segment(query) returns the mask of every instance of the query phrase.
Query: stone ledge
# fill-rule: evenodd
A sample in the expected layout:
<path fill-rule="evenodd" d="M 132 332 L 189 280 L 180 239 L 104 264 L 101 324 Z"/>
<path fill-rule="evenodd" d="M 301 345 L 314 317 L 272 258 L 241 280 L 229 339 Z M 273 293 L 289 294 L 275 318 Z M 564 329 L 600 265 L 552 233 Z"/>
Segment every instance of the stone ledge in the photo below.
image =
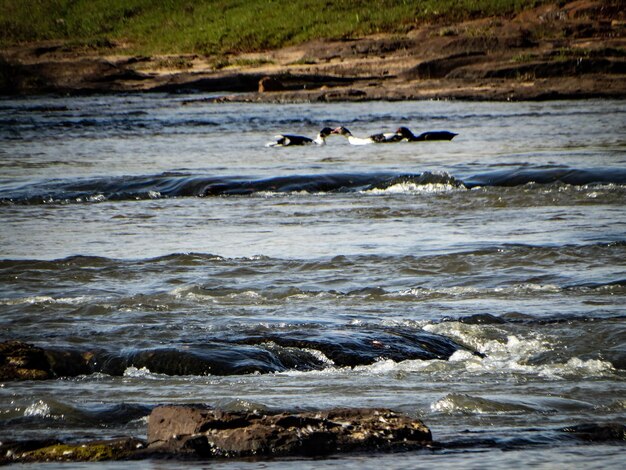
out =
<path fill-rule="evenodd" d="M 148 428 L 148 449 L 169 454 L 186 454 L 219 457 L 280 456 L 305 456 L 362 451 L 394 451 L 419 449 L 433 441 L 430 430 L 420 421 L 387 409 L 334 409 L 317 412 L 287 413 L 227 412 L 201 406 L 164 406 L 154 409 L 150 416 Z"/>

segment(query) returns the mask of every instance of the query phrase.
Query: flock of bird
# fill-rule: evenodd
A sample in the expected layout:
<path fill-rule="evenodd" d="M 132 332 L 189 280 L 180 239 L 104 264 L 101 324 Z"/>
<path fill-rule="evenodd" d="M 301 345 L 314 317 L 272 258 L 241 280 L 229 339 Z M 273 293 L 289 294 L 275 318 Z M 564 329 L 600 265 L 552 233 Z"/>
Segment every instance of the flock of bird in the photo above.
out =
<path fill-rule="evenodd" d="M 447 131 L 429 131 L 416 135 L 409 129 L 405 127 L 400 127 L 393 133 L 380 133 L 371 135 L 367 137 L 355 137 L 346 127 L 338 127 L 334 129 L 325 126 L 314 139 L 305 136 L 285 134 L 275 136 L 276 140 L 266 144 L 266 147 L 279 147 L 305 145 L 313 144 L 316 145 L 326 145 L 326 138 L 333 134 L 340 135 L 346 138 L 351 145 L 366 145 L 376 143 L 392 143 L 404 141 L 412 142 L 425 141 L 450 141 L 458 134 Z"/>

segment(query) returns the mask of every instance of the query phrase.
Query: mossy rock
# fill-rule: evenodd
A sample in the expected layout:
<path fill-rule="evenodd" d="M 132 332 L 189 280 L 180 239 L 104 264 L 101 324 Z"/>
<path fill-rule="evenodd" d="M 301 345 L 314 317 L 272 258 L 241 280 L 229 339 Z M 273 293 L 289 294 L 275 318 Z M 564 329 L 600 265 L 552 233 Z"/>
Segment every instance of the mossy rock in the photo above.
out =
<path fill-rule="evenodd" d="M 73 444 L 57 444 L 41 448 L 28 452 L 23 453 L 18 461 L 27 462 L 66 461 L 89 461 L 120 460 L 126 459 L 132 456 L 137 450 L 145 448 L 145 443 L 139 439 L 129 438 L 116 440 L 106 441 L 94 441 L 85 443 Z"/>

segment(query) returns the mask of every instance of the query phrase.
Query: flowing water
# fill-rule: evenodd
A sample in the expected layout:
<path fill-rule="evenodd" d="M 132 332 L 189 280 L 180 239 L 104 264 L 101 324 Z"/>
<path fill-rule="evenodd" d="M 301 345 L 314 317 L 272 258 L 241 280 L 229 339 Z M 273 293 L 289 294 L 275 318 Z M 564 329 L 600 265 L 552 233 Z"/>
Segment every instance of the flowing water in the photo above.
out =
<path fill-rule="evenodd" d="M 626 104 L 622 101 L 571 101 L 536 103 L 425 102 L 282 105 L 216 103 L 197 95 L 124 95 L 95 97 L 43 97 L 0 100 L 0 340 L 18 339 L 47 348 L 93 353 L 89 371 L 72 378 L 0 384 L 0 441 L 44 437 L 80 440 L 128 435 L 145 437 L 148 413 L 157 404 L 203 403 L 228 409 L 282 409 L 312 410 L 338 406 L 388 407 L 422 419 L 431 429 L 438 448 L 398 454 L 338 456 L 320 460 L 279 460 L 264 464 L 272 468 L 369 467 L 404 468 L 432 463 L 449 469 L 525 465 L 554 468 L 622 468 L 625 441 L 606 439 L 589 442 L 564 429 L 626 421 Z M 407 126 L 416 131 L 449 130 L 460 134 L 452 141 L 350 146 L 342 136 L 330 136 L 327 146 L 267 148 L 263 145 L 280 131 L 314 136 L 321 127 L 341 125 L 360 136 Z M 218 462 L 218 468 L 258 467 L 256 463 Z M 159 462 L 158 467 L 177 468 L 181 462 Z M 126 468 L 126 464 L 108 463 L 109 468 Z M 136 464 L 151 469 L 154 461 Z"/>

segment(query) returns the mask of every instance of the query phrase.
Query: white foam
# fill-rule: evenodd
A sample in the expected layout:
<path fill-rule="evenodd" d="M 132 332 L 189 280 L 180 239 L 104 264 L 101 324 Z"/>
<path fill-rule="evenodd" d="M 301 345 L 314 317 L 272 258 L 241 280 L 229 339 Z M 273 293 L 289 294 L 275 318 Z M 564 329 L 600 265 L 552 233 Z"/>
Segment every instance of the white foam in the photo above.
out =
<path fill-rule="evenodd" d="M 447 396 L 443 398 L 433 403 L 432 403 L 430 407 L 432 411 L 436 412 L 447 413 L 452 413 L 458 410 L 458 406 L 450 396 Z"/>
<path fill-rule="evenodd" d="M 434 372 L 440 369 L 445 362 L 440 360 L 419 360 L 421 359 L 406 360 L 398 362 L 390 359 L 381 359 L 369 365 L 355 367 L 354 370 L 365 375 L 373 374 L 378 375 L 382 375 L 402 373 L 425 372 Z"/>
<path fill-rule="evenodd" d="M 323 195 L 325 193 L 317 192 L 311 192 L 304 190 L 300 190 L 296 191 L 259 191 L 254 193 L 254 197 L 259 197 L 267 199 L 274 198 L 288 197 L 305 196 Z"/>
<path fill-rule="evenodd" d="M 440 288 L 427 288 L 419 287 L 407 289 L 393 293 L 385 294 L 388 296 L 412 297 L 419 298 L 428 298 L 432 296 L 446 296 L 459 297 L 477 295 L 488 295 L 493 294 L 510 296 L 511 295 L 530 294 L 539 292 L 550 293 L 558 293 L 562 291 L 561 287 L 551 284 L 522 283 L 504 287 L 484 288 L 480 288 L 464 286 L 456 286 Z"/>
<path fill-rule="evenodd" d="M 470 325 L 457 322 L 445 322 L 445 323 L 425 325 L 424 330 L 451 338 L 460 343 L 485 355 L 481 357 L 468 351 L 460 350 L 453 353 L 448 362 L 457 366 L 462 366 L 466 371 L 474 373 L 517 373 L 535 375 L 558 380 L 572 376 L 589 378 L 610 375 L 615 373 L 615 369 L 610 362 L 594 359 L 584 360 L 577 358 L 570 358 L 566 363 L 534 364 L 529 360 L 540 354 L 556 350 L 558 343 L 538 334 L 525 338 L 510 334 L 496 326 Z"/>
<path fill-rule="evenodd" d="M 310 354 L 316 359 L 327 366 L 333 366 L 333 368 L 335 364 L 333 360 L 329 358 L 323 353 L 320 351 L 315 349 L 303 348 L 303 352 L 304 351 Z"/>
<path fill-rule="evenodd" d="M 11 299 L 3 299 L 0 301 L 0 305 L 18 305 L 26 304 L 49 303 L 53 303 L 57 300 L 49 296 L 34 296 L 32 297 L 27 297 Z"/>
<path fill-rule="evenodd" d="M 538 335 L 532 338 L 521 339 L 493 326 L 463 324 L 459 322 L 446 322 L 446 323 L 427 325 L 423 328 L 427 331 L 449 337 L 485 355 L 485 357 L 481 357 L 466 351 L 456 351 L 450 359 L 451 362 L 464 365 L 466 370 L 474 372 L 498 372 L 537 373 L 537 367 L 524 363 L 530 358 L 539 353 L 550 351 L 554 348 L 546 339 Z"/>
<path fill-rule="evenodd" d="M 450 362 L 464 362 L 476 359 L 477 356 L 471 352 L 466 350 L 459 349 L 452 354 L 448 360 Z"/>
<path fill-rule="evenodd" d="M 31 417 L 35 416 L 40 417 L 49 417 L 51 413 L 50 406 L 41 400 L 40 400 L 32 404 L 25 409 L 24 414 L 25 417 Z"/>
<path fill-rule="evenodd" d="M 494 292 L 509 294 L 529 293 L 540 292 L 553 293 L 557 293 L 563 290 L 559 286 L 552 284 L 543 284 L 525 283 L 504 287 L 498 287 L 494 289 Z"/>
<path fill-rule="evenodd" d="M 131 423 L 146 426 L 149 424 L 149 415 L 147 415 L 142 417 L 134 419 L 128 422 Z"/>
<path fill-rule="evenodd" d="M 385 360 L 379 360 L 374 363 L 370 365 L 361 366 L 357 366 L 354 368 L 355 372 L 360 373 L 380 374 L 383 375 L 396 370 L 399 364 L 393 360 L 387 359 Z"/>
<path fill-rule="evenodd" d="M 154 375 L 149 369 L 145 367 L 139 368 L 133 367 L 135 366 L 131 366 L 126 368 L 123 374 L 124 377 L 137 378 L 142 378 L 153 377 Z"/>
<path fill-rule="evenodd" d="M 547 378 L 558 379 L 568 377 L 583 377 L 587 378 L 594 377 L 601 377 L 614 374 L 616 371 L 613 365 L 609 362 L 596 359 L 583 360 L 578 358 L 571 358 L 565 363 L 548 364 L 540 367 L 539 375 Z"/>
<path fill-rule="evenodd" d="M 436 289 L 422 288 L 421 287 L 408 289 L 397 292 L 397 294 L 391 293 L 385 295 L 392 296 L 397 295 L 403 297 L 407 297 L 426 298 L 434 295 L 459 296 L 478 294 L 481 290 L 473 287 L 453 286 L 454 287 Z"/>
<path fill-rule="evenodd" d="M 40 304 L 44 303 L 49 304 L 56 304 L 54 303 L 76 305 L 95 300 L 94 298 L 89 296 L 67 297 L 56 298 L 49 296 L 33 296 L 31 297 L 25 297 L 9 299 L 0 299 L 0 305 L 9 305 Z"/>
<path fill-rule="evenodd" d="M 215 297 L 208 294 L 199 293 L 193 291 L 198 287 L 194 286 L 182 286 L 173 289 L 168 293 L 178 300 L 184 299 L 192 301 L 205 303 L 208 301 L 215 303 L 219 302 Z"/>
<path fill-rule="evenodd" d="M 383 189 L 375 188 L 364 191 L 362 192 L 366 194 L 396 194 L 419 193 L 430 193 L 434 194 L 454 191 L 465 190 L 463 187 L 456 186 L 451 184 L 437 183 L 419 184 L 411 182 L 404 182 L 395 184 Z"/>

